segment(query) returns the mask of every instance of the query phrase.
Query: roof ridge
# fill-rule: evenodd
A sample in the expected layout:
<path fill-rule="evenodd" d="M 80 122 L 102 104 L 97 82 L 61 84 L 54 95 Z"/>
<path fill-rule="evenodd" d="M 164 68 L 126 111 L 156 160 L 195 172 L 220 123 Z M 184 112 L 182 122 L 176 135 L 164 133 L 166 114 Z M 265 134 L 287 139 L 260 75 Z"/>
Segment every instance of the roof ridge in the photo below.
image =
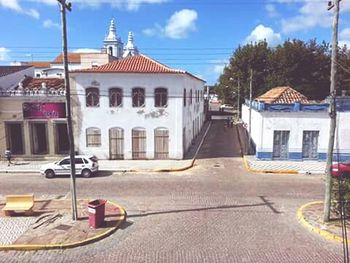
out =
<path fill-rule="evenodd" d="M 177 69 L 172 68 L 166 65 L 159 62 L 158 61 L 143 54 L 138 55 L 141 56 L 151 61 L 164 68 L 168 70 L 172 70 L 180 73 L 185 73 L 185 71 Z"/>

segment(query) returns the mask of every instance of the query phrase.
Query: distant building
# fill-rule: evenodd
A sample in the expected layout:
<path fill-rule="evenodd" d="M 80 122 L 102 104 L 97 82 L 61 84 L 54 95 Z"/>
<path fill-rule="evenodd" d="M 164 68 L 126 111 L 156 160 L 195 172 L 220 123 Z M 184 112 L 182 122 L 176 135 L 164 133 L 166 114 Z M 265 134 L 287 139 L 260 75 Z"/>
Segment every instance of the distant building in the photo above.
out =
<path fill-rule="evenodd" d="M 251 117 L 251 135 L 257 158 L 261 159 L 290 160 L 325 160 L 327 156 L 330 122 L 330 118 L 328 112 L 329 105 L 327 101 L 321 102 L 310 101 L 303 95 L 289 87 L 278 87 L 271 90 L 254 100 L 252 104 Z M 348 120 L 350 119 L 350 96 L 337 97 L 337 123 L 336 138 L 334 150 L 334 161 L 339 160 L 350 159 L 350 125 Z M 242 107 L 242 120 L 248 132 L 249 118 L 249 102 L 247 101 Z"/>
<path fill-rule="evenodd" d="M 9 148 L 16 157 L 31 158 L 44 158 L 68 153 L 69 148 L 67 132 L 65 100 L 65 92 L 63 79 L 57 78 L 36 78 L 25 76 L 22 78 L 17 78 L 17 82 L 9 88 L 0 90 L 0 149 Z M 4 84 L 0 77 L 0 85 Z M 33 67 L 26 67 L 30 69 L 34 72 Z M 2 71 L 0 66 L 0 72 Z"/>
<path fill-rule="evenodd" d="M 112 62 L 114 60 L 123 58 L 130 56 L 138 55 L 139 53 L 138 49 L 134 43 L 134 38 L 132 32 L 129 32 L 127 44 L 124 46 L 120 37 L 118 37 L 114 20 L 112 18 L 108 32 L 103 42 L 103 47 L 100 52 L 86 53 L 68 52 L 67 56 L 68 64 L 68 70 L 73 70 L 96 67 Z M 35 77 L 47 78 L 46 77 L 52 78 L 53 77 L 64 78 L 64 72 L 63 53 L 61 53 L 52 61 L 43 61 L 21 62 L 14 62 L 13 65 L 26 65 L 33 66 L 35 71 Z"/>
<path fill-rule="evenodd" d="M 199 132 L 205 119 L 204 110 L 204 81 L 188 72 L 171 68 L 143 55 L 136 55 L 117 60 L 99 67 L 74 71 L 70 73 L 72 93 L 77 95 L 74 99 L 73 115 L 74 121 L 76 150 L 80 153 L 87 154 L 94 154 L 101 159 L 182 159 L 192 142 Z"/>
<path fill-rule="evenodd" d="M 5 92 L 6 90 L 10 90 L 14 88 L 15 87 L 17 87 L 19 82 L 25 79 L 26 76 L 34 76 L 34 67 L 28 65 L 22 66 L 24 65 L 20 66 L 0 66 L 0 90 L 1 92 Z"/>

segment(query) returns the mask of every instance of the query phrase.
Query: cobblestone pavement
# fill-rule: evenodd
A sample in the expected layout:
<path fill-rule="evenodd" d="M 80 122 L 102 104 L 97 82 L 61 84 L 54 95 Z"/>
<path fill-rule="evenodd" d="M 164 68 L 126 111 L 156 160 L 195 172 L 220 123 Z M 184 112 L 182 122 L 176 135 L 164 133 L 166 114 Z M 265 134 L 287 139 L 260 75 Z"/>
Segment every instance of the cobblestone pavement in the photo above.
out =
<path fill-rule="evenodd" d="M 34 217 L 26 217 L 10 218 L 6 218 L 0 217 L 0 244 L 2 245 L 11 244 L 16 240 L 25 232 L 29 229 L 30 225 L 37 219 Z"/>
<path fill-rule="evenodd" d="M 127 210 L 128 217 L 122 228 L 109 237 L 93 244 L 73 249 L 29 252 L 17 251 L 0 252 L 0 262 L 182 262 L 333 262 L 342 262 L 342 248 L 340 244 L 328 241 L 309 231 L 299 224 L 296 215 L 297 210 L 302 204 L 315 200 L 323 200 L 323 181 L 320 175 L 294 175 L 260 174 L 247 173 L 243 167 L 240 156 L 236 130 L 232 128 L 223 129 L 223 122 L 214 122 L 203 146 L 193 169 L 178 173 L 153 173 L 115 174 L 108 176 L 88 179 L 78 178 L 77 183 L 78 198 L 106 198 L 119 204 Z M 66 195 L 69 190 L 69 178 L 57 178 L 48 180 L 37 175 L 21 175 L 7 174 L 2 176 L 0 191 L 3 195 L 24 190 L 37 193 L 49 192 L 56 195 Z"/>

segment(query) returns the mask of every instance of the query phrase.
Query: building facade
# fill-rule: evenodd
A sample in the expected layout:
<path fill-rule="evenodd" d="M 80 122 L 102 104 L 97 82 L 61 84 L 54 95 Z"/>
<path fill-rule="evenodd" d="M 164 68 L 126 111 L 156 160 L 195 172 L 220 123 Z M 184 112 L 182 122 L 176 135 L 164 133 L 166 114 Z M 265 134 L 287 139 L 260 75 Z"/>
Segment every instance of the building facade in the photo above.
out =
<path fill-rule="evenodd" d="M 9 148 L 16 157 L 31 158 L 43 158 L 67 154 L 69 149 L 66 120 L 65 91 L 62 79 L 54 78 L 37 78 L 27 77 L 18 83 L 14 88 L 0 91 L 0 111 L 1 115 L 0 130 L 0 148 L 3 149 Z"/>
<path fill-rule="evenodd" d="M 71 84 L 72 92 L 78 95 L 74 99 L 73 116 L 74 120 L 76 151 L 85 154 L 94 154 L 101 159 L 182 159 L 186 151 L 190 146 L 192 141 L 199 132 L 204 121 L 203 107 L 204 103 L 203 97 L 204 81 L 187 72 L 170 68 L 144 55 L 138 55 L 120 59 L 103 66 L 95 68 L 75 71 L 71 73 Z"/>
<path fill-rule="evenodd" d="M 330 123 L 330 119 L 328 111 L 329 105 L 327 102 L 318 102 L 309 101 L 302 95 L 289 90 L 279 90 L 275 95 L 276 90 L 271 90 L 269 94 L 265 94 L 257 99 L 252 103 L 251 116 L 251 136 L 257 159 L 294 160 L 325 160 L 327 157 Z M 337 124 L 334 151 L 334 160 L 341 160 L 350 159 L 350 139 L 348 135 L 350 132 L 350 124 L 346 121 L 350 119 L 350 96 L 337 97 Z M 249 102 L 247 101 L 242 107 L 242 120 L 247 130 L 249 130 Z M 289 93 L 283 95 L 284 92 Z"/>

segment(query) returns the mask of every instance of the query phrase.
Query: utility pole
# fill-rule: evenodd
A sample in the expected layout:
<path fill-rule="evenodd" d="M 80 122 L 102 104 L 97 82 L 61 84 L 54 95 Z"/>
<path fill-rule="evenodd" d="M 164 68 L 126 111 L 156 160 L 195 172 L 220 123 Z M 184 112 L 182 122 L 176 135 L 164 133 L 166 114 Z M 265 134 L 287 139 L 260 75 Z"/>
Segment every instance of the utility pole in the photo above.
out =
<path fill-rule="evenodd" d="M 64 78 L 66 92 L 66 110 L 67 120 L 68 132 L 70 151 L 70 164 L 71 162 L 70 169 L 71 187 L 72 209 L 72 218 L 75 222 L 78 218 L 77 211 L 76 186 L 75 179 L 75 154 L 74 139 L 72 122 L 71 105 L 70 91 L 69 74 L 68 65 L 67 44 L 67 40 L 66 17 L 66 9 L 71 12 L 71 3 L 66 3 L 66 0 L 57 0 L 60 5 L 62 28 L 63 59 L 64 67 L 65 80 Z"/>
<path fill-rule="evenodd" d="M 252 95 L 253 77 L 253 69 L 250 69 L 250 84 L 249 89 L 250 87 L 249 96 L 249 118 L 248 131 L 249 137 L 248 154 L 252 153 L 250 151 L 252 143 L 250 142 L 252 141 L 251 134 L 251 119 L 252 101 Z"/>
<path fill-rule="evenodd" d="M 329 2 L 329 6 L 328 10 L 335 8 L 334 13 L 332 35 L 332 42 L 331 65 L 330 88 L 330 103 L 329 107 L 330 123 L 329 137 L 327 157 L 326 171 L 325 192 L 324 211 L 324 215 L 323 222 L 329 222 L 330 218 L 331 196 L 332 183 L 331 174 L 331 168 L 333 157 L 333 152 L 335 136 L 336 124 L 336 91 L 337 63 L 338 41 L 338 26 L 340 7 L 340 0 L 334 0 L 333 2 Z"/>
<path fill-rule="evenodd" d="M 240 116 L 240 79 L 238 79 L 238 84 L 237 82 L 238 86 L 238 90 L 237 103 L 237 119 L 239 122 Z"/>

